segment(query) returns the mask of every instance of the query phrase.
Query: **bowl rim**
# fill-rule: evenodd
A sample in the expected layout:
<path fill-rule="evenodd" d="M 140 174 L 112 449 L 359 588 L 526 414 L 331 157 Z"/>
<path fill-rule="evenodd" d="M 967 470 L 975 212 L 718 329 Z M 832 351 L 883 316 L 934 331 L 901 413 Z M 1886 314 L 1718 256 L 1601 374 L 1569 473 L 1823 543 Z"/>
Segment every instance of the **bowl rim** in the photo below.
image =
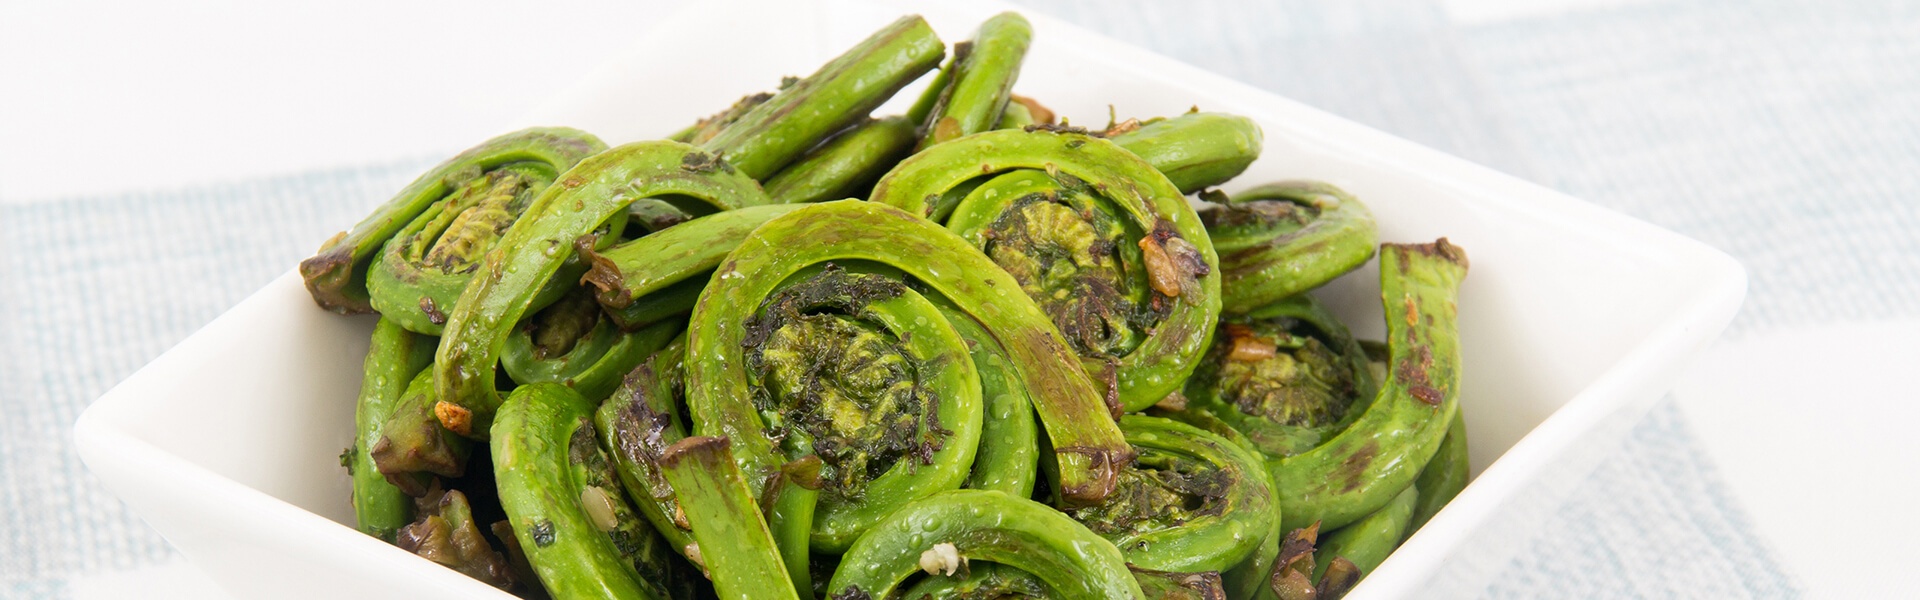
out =
<path fill-rule="evenodd" d="M 1626 346 L 1617 359 L 1502 453 L 1451 502 L 1353 591 L 1362 597 L 1411 595 L 1440 568 L 1443 558 L 1496 513 L 1503 502 L 1538 475 L 1605 418 L 1633 404 L 1634 387 L 1688 363 L 1730 323 L 1745 297 L 1748 277 L 1743 266 L 1723 251 L 1660 227 L 1395 136 L 1156 53 L 1099 35 L 1032 9 L 994 0 L 974 5 L 910 3 L 885 7 L 901 12 L 964 11 L 983 15 L 1017 9 L 1051 37 L 1099 48 L 1099 61 L 1126 64 L 1125 68 L 1236 99 L 1229 109 L 1263 122 L 1286 122 L 1289 136 L 1313 147 L 1362 147 L 1381 168 L 1420 174 L 1438 187 L 1469 194 L 1492 208 L 1550 221 L 1580 233 L 1618 242 L 1651 241 L 1697 266 L 1702 292 L 1679 303 L 1643 338 Z M 243 325 L 245 319 L 270 307 L 270 296 L 303 289 L 296 269 L 289 270 L 120 382 L 85 409 L 73 425 L 73 443 L 87 467 L 120 496 L 122 489 L 165 489 L 204 502 L 201 512 L 298 533 L 272 535 L 283 542 L 294 538 L 397 562 L 413 555 L 311 511 L 220 474 L 144 439 L 126 426 L 147 388 L 166 388 L 181 378 L 173 367 L 193 358 L 189 350 L 208 342 L 209 333 Z M 427 569 L 423 562 L 398 571 L 451 591 L 477 595 L 490 591 L 512 597 L 449 569 Z M 613 72 L 603 66 L 534 110 L 525 121 L 539 122 L 576 98 L 596 93 Z M 716 11 L 739 0 L 727 0 L 687 8 L 655 25 L 665 28 L 697 11 Z M 824 11 L 847 10 L 847 0 L 810 0 Z"/>

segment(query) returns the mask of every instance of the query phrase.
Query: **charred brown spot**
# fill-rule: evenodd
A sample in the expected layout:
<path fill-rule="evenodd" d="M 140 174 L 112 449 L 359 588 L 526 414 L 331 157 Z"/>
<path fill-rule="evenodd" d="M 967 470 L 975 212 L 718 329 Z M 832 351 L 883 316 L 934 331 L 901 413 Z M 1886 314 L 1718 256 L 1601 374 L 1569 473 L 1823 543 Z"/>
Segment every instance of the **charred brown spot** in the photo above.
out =
<path fill-rule="evenodd" d="M 1383 244 L 1383 247 L 1388 247 L 1411 253 L 1434 257 L 1453 263 L 1465 268 L 1470 266 L 1467 255 L 1463 248 L 1453 244 L 1445 237 L 1440 237 L 1435 242 L 1423 244 Z M 1402 261 L 1401 270 L 1405 270 L 1408 266 Z"/>
<path fill-rule="evenodd" d="M 439 309 L 431 297 L 427 296 L 422 296 L 419 303 L 419 307 L 423 314 L 425 314 L 429 322 L 436 325 L 444 325 L 447 321 L 447 315 Z"/>
<path fill-rule="evenodd" d="M 1336 472 L 1343 481 L 1342 493 L 1352 492 L 1368 482 L 1367 470 L 1380 451 L 1378 443 L 1374 441 L 1369 441 L 1344 459 Z"/>
<path fill-rule="evenodd" d="M 1420 385 L 1409 388 L 1409 393 L 1417 399 L 1429 405 L 1438 406 L 1444 401 L 1444 394 L 1439 390 L 1428 386 Z"/>
<path fill-rule="evenodd" d="M 1430 372 L 1433 366 L 1433 359 L 1431 348 L 1425 345 L 1415 345 L 1407 350 L 1407 356 L 1396 365 L 1394 372 L 1395 382 L 1410 390 L 1414 388 L 1431 388 Z"/>

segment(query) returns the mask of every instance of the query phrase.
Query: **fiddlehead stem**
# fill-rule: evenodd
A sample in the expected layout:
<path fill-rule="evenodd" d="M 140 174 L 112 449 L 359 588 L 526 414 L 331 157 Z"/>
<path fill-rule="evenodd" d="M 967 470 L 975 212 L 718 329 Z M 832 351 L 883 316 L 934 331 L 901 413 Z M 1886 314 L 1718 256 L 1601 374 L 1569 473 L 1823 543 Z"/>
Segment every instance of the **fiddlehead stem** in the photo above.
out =
<path fill-rule="evenodd" d="M 567 128 L 533 128 L 497 137 L 459 154 L 428 171 L 352 228 L 328 241 L 316 255 L 301 262 L 300 272 L 317 304 L 338 313 L 364 313 L 375 309 L 370 303 L 368 277 L 370 264 L 384 245 L 431 208 L 456 194 L 473 201 L 494 190 L 517 197 L 526 189 L 541 187 L 581 160 L 607 147 L 591 134 Z M 460 243 L 449 243 L 439 257 L 444 263 L 468 248 Z M 420 315 L 421 308 L 417 301 L 405 310 Z M 408 326 L 410 330 L 435 333 L 427 328 Z M 459 293 L 457 284 L 452 289 L 446 300 Z M 444 302 L 436 307 L 443 312 L 451 308 Z M 472 231 L 477 235 L 482 228 L 476 221 Z M 479 212 L 489 212 L 507 207 L 495 206 Z M 498 220 L 490 215 L 477 221 Z"/>
<path fill-rule="evenodd" d="M 705 288 L 711 273 L 747 236 L 766 222 L 799 209 L 802 205 L 767 205 L 746 207 L 704 216 L 596 253 L 587 252 L 591 266 L 583 280 L 596 289 L 596 297 L 610 317 L 625 328 L 647 324 L 652 316 L 671 310 L 679 313 L 690 312 L 701 290 Z"/>
<path fill-rule="evenodd" d="M 1145 598 L 1117 548 L 1075 521 L 1045 505 L 995 491 L 952 490 L 909 504 L 863 535 L 845 555 L 829 586 L 830 598 L 874 600 L 888 598 L 917 571 L 949 578 L 978 563 L 994 563 L 1014 567 L 1039 580 L 1051 597 L 1066 600 L 1089 599 Z"/>
<path fill-rule="evenodd" d="M 353 483 L 352 505 L 361 531 L 391 542 L 397 530 L 413 521 L 413 498 L 389 481 L 377 468 L 372 453 L 381 440 L 381 428 L 395 410 L 409 382 L 430 364 L 435 340 L 409 332 L 389 320 L 381 319 L 375 326 L 368 354 L 364 362 L 362 385 L 355 412 L 356 436 L 344 459 Z"/>
<path fill-rule="evenodd" d="M 767 390 L 755 391 L 746 351 L 776 338 L 763 327 L 750 327 L 751 314 L 738 307 L 772 307 L 783 303 L 774 296 L 789 279 L 829 262 L 868 263 L 912 277 L 912 286 L 943 297 L 989 332 L 1014 365 L 1060 456 L 1062 500 L 1072 506 L 1100 501 L 1112 490 L 1114 469 L 1131 458 L 1131 451 L 1101 405 L 1100 396 L 1039 310 L 1017 290 L 1017 284 L 959 238 L 912 215 L 869 202 L 840 201 L 807 206 L 759 227 L 722 265 L 696 306 L 689 331 L 688 396 L 697 432 L 729 436 L 746 473 L 765 478 L 786 461 L 816 450 L 789 446 L 782 457 L 768 431 L 782 416 L 765 414 L 754 403 Z M 954 436 L 934 452 L 936 464 L 957 464 L 957 471 L 923 465 L 918 470 L 963 478 L 977 441 L 980 412 L 976 370 L 952 326 L 938 313 L 914 309 L 904 321 L 875 311 L 872 323 L 884 323 L 904 345 L 921 348 L 910 353 L 920 365 L 936 355 L 942 383 L 928 387 L 939 392 L 939 425 Z M 887 286 L 885 292 L 860 292 L 867 299 L 889 297 L 881 306 L 896 302 L 925 303 L 918 290 Z M 898 498 L 918 497 L 960 483 L 957 478 Z M 940 265 L 924 261 L 931 256 L 945 257 Z"/>
<path fill-rule="evenodd" d="M 1152 165 L 1163 174 L 1184 194 L 1219 185 L 1241 174 L 1260 155 L 1263 148 L 1263 132 L 1251 119 L 1235 115 L 1194 111 L 1170 118 L 1151 119 L 1125 131 L 1111 134 L 1109 139 Z M 1215 248 L 1224 253 L 1225 248 Z"/>
<path fill-rule="evenodd" d="M 1370 212 L 1355 198 L 1330 184 L 1308 181 L 1287 181 L 1260 186 L 1238 193 L 1231 201 L 1211 207 L 1200 214 L 1220 256 L 1219 264 L 1223 276 L 1234 283 L 1223 290 L 1223 311 L 1232 314 L 1242 314 L 1312 289 L 1365 263 L 1373 254 L 1378 235 Z"/>
<path fill-rule="evenodd" d="M 854 125 L 786 167 L 763 183 L 763 187 L 777 204 L 807 203 L 865 196 L 872 183 L 910 152 L 915 141 L 915 126 L 903 117 L 894 116 Z"/>
<path fill-rule="evenodd" d="M 1185 198 L 1152 166 L 1111 142 L 1083 134 L 1040 130 L 987 132 L 936 145 L 903 162 L 877 184 L 871 199 L 943 222 L 1013 275 L 1025 292 L 1041 305 L 1099 381 L 1106 381 L 1116 409 L 1140 410 L 1178 389 L 1205 350 L 1219 312 L 1220 280 L 1211 243 Z M 954 190 L 984 176 L 993 176 L 951 207 L 943 203 Z"/>
<path fill-rule="evenodd" d="M 930 87 L 928 93 L 936 94 L 921 126 L 924 133 L 916 151 L 963 136 L 995 129 L 1008 105 L 1012 88 L 1017 79 L 1032 36 L 1031 26 L 1023 16 L 1013 12 L 1003 12 L 982 23 L 972 40 L 955 44 L 953 58 L 943 70 L 944 77 L 937 88 Z"/>
<path fill-rule="evenodd" d="M 936 66 L 946 50 L 929 25 L 919 16 L 906 16 L 890 24 L 808 76 L 753 107 L 701 146 L 723 156 L 740 172 L 755 180 L 764 180 L 826 138 L 867 115 L 903 87 Z"/>
<path fill-rule="evenodd" d="M 1470 479 L 1470 464 L 1464 420 L 1464 411 L 1459 411 L 1450 425 L 1438 451 L 1421 472 L 1415 482 L 1419 495 L 1402 540 L 1410 537 L 1464 489 Z"/>
<path fill-rule="evenodd" d="M 592 427 L 593 404 L 572 390 L 555 384 L 532 384 L 517 388 L 499 412 L 491 442 L 497 486 L 515 536 L 548 591 L 557 599 L 590 598 L 667 599 L 689 595 L 692 581 L 672 565 L 676 558 L 650 526 L 635 517 L 605 455 L 598 448 Z"/>
<path fill-rule="evenodd" d="M 635 199 L 671 195 L 689 198 L 723 210 L 768 202 L 758 185 L 713 154 L 677 142 L 649 141 L 624 145 L 589 158 L 567 172 L 528 208 L 525 216 L 505 233 L 463 292 L 449 317 L 433 371 L 438 402 L 434 412 L 447 429 L 466 436 L 485 436 L 491 416 L 500 401 L 494 382 L 495 364 L 515 324 L 530 311 L 534 298 L 567 260 L 577 240 L 624 212 Z"/>
<path fill-rule="evenodd" d="M 1330 565 L 1337 559 L 1346 559 L 1360 576 L 1370 573 L 1398 546 L 1407 530 L 1420 493 L 1416 486 L 1409 486 L 1384 506 L 1367 516 L 1330 533 L 1321 540 L 1316 551 L 1315 581 L 1323 581 L 1330 571 Z"/>
<path fill-rule="evenodd" d="M 690 437 L 676 442 L 665 451 L 660 461 L 664 474 L 683 503 L 700 551 L 696 553 L 711 578 L 720 597 L 748 600 L 797 600 L 798 594 L 775 547 L 772 534 L 762 516 L 744 477 L 729 454 L 729 444 L 726 438 Z"/>
<path fill-rule="evenodd" d="M 681 364 L 684 354 L 684 336 L 656 353 L 627 375 L 620 386 L 595 412 L 595 422 L 602 446 L 611 456 L 621 481 L 641 512 L 679 553 L 690 557 L 694 543 L 684 510 L 658 465 L 667 448 L 687 435 L 682 403 Z"/>

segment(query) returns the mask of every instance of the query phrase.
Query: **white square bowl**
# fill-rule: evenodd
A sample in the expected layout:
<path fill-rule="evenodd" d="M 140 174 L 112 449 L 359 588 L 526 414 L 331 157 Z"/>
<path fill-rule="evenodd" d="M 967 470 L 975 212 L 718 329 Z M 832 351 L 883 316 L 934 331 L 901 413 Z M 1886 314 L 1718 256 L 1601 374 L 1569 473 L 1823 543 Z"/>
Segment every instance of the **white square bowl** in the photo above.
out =
<path fill-rule="evenodd" d="M 1193 106 L 1250 116 L 1266 130 L 1266 154 L 1228 189 L 1284 178 L 1324 179 L 1354 192 L 1377 214 L 1382 240 L 1416 242 L 1446 236 L 1468 251 L 1473 265 L 1459 302 L 1465 366 L 1464 401 L 1477 480 L 1354 591 L 1353 599 L 1472 595 L 1513 557 L 1549 513 L 1728 323 L 1745 293 L 1745 273 L 1731 257 L 1693 240 L 1031 12 L 1036 39 L 1017 89 L 1081 123 L 1103 123 L 1110 103 L 1121 116 L 1173 115 Z M 316 308 L 293 272 L 278 279 L 121 383 L 90 407 L 75 426 L 76 445 L 91 470 L 191 560 L 234 594 L 248 598 L 507 598 L 498 591 L 353 530 L 347 477 L 335 458 L 351 441 L 353 405 L 372 318 L 341 318 Z M 923 13 L 948 42 L 964 39 L 978 23 L 1006 6 L 973 4 L 907 5 L 846 0 L 784 3 L 709 2 L 664 19 L 636 45 L 517 125 L 565 125 L 586 128 L 614 144 L 660 136 L 791 74 L 803 74 L 905 11 Z M 1370 267 L 1321 291 L 1362 337 L 1382 335 L 1377 283 Z M 911 87 L 879 114 L 899 112 L 916 93 Z M 735 43 L 713 43 L 718 30 Z"/>

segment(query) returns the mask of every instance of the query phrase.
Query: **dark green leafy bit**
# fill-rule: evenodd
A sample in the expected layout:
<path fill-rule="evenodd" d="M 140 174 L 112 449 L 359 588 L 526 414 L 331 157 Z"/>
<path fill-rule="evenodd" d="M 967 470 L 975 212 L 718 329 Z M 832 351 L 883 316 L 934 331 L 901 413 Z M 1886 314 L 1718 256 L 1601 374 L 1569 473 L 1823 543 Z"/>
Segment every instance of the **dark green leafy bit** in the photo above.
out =
<path fill-rule="evenodd" d="M 1124 222 L 1114 216 L 1081 186 L 1061 190 L 1047 189 L 1017 200 L 979 235 L 986 240 L 983 251 L 1020 283 L 1023 291 L 1036 301 L 1079 355 L 1119 357 L 1135 349 L 1151 328 L 1165 318 L 1171 304 L 1147 293 L 1140 252 L 1124 242 L 1129 236 Z M 1033 177 L 1027 172 L 1011 177 Z"/>
<path fill-rule="evenodd" d="M 881 277 L 852 273 L 830 265 L 818 274 L 769 297 L 756 315 L 747 320 L 745 345 L 749 369 L 762 384 L 755 388 L 755 407 L 762 412 L 779 416 L 769 419 L 768 433 L 781 439 L 799 435 L 787 445 L 790 458 L 802 458 L 808 446 L 823 464 L 819 475 L 825 490 L 849 498 L 860 498 L 867 483 L 903 459 L 929 465 L 945 434 L 937 422 L 935 392 L 919 379 L 919 369 L 899 338 L 865 314 L 865 307 L 872 302 L 897 298 L 907 290 L 902 283 Z"/>
<path fill-rule="evenodd" d="M 1177 527 L 1199 517 L 1219 515 L 1224 509 L 1227 489 L 1233 482 L 1230 475 L 1201 461 L 1190 460 L 1168 453 L 1148 450 L 1140 453 L 1132 468 L 1122 470 L 1117 487 L 1105 503 L 1073 510 L 1068 514 L 1108 540 L 1127 538 L 1143 533 Z"/>
<path fill-rule="evenodd" d="M 1141 569 L 1130 565 L 1134 578 L 1140 585 L 1147 598 L 1158 600 L 1227 600 L 1227 593 L 1219 572 L 1181 573 Z"/>

